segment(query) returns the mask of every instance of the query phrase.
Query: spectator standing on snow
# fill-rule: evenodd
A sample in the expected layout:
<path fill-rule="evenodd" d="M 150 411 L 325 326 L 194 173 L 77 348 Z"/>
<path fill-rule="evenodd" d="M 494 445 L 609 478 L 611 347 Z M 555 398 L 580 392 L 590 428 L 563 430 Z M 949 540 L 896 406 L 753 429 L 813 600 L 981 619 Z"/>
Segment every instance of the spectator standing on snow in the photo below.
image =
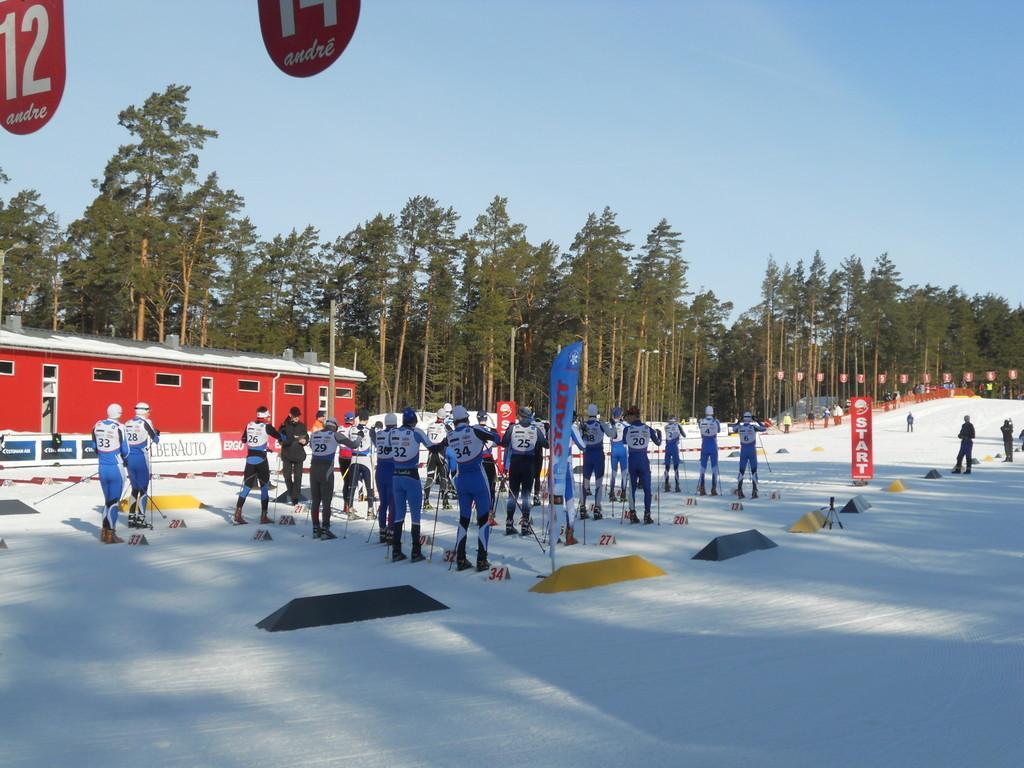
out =
<path fill-rule="evenodd" d="M 1005 419 L 1001 429 L 1005 454 L 1004 462 L 1013 462 L 1013 425 L 1011 419 Z"/>
<path fill-rule="evenodd" d="M 961 441 L 960 449 L 956 460 L 956 464 L 952 471 L 955 474 L 963 473 L 970 474 L 972 470 L 972 457 L 973 441 L 976 435 L 974 426 L 971 424 L 969 415 L 964 416 L 964 422 L 958 435 L 958 437 Z M 962 470 L 962 463 L 966 458 L 966 469 Z"/>
<path fill-rule="evenodd" d="M 291 504 L 296 507 L 300 505 L 303 471 L 306 455 L 305 447 L 309 442 L 309 435 L 307 427 L 301 420 L 301 410 L 294 406 L 289 410 L 289 415 L 277 430 L 285 437 L 288 446 L 282 446 L 280 453 L 282 470 L 289 499 Z"/>
<path fill-rule="evenodd" d="M 906 432 L 911 433 L 914 431 L 914 417 L 912 413 L 908 413 L 906 420 L 907 426 Z"/>
<path fill-rule="evenodd" d="M 786 413 L 783 418 L 783 423 L 784 433 L 788 434 L 792 425 L 792 418 L 790 414 Z"/>
<path fill-rule="evenodd" d="M 833 409 L 832 413 L 834 420 L 834 425 L 840 425 L 842 419 L 843 413 L 843 409 L 837 402 Z"/>

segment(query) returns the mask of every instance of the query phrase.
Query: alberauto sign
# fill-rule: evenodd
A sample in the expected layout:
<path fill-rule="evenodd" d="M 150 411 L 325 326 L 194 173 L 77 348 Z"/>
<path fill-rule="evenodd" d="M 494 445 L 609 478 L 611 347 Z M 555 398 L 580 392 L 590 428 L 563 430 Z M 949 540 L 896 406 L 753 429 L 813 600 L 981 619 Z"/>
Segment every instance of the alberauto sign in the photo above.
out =
<path fill-rule="evenodd" d="M 870 397 L 855 397 L 851 404 L 852 425 L 851 432 L 851 445 L 852 451 L 851 474 L 854 481 L 861 481 L 865 482 L 873 478 L 872 413 L 872 401 Z"/>

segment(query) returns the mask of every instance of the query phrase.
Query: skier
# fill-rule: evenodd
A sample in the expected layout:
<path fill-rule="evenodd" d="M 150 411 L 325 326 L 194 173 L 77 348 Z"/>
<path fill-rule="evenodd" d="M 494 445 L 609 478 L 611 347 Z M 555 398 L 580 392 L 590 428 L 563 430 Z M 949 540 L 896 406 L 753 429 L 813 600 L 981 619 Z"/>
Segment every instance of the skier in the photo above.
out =
<path fill-rule="evenodd" d="M 330 528 L 334 490 L 334 457 L 339 448 L 346 446 L 350 448 L 357 448 L 359 444 L 340 433 L 337 419 L 327 418 L 324 422 L 323 429 L 315 431 L 308 439 L 312 454 L 310 465 L 310 505 L 312 518 L 314 539 L 328 540 L 337 538 Z"/>
<path fill-rule="evenodd" d="M 1021 443 L 1021 451 L 1024 452 L 1024 429 L 1022 429 L 1020 435 L 1019 433 L 1018 439 L 1020 439 Z"/>
<path fill-rule="evenodd" d="M 698 495 L 706 495 L 705 486 L 705 475 L 708 462 L 712 464 L 712 479 L 711 496 L 719 495 L 718 445 L 717 440 L 720 429 L 720 422 L 715 418 L 713 406 L 708 405 L 705 410 L 705 416 L 699 421 L 698 425 L 702 438 L 700 461 L 701 468 L 698 487 Z"/>
<path fill-rule="evenodd" d="M 1005 455 L 1004 462 L 1013 462 L 1013 425 L 1011 419 L 1006 419 L 1001 427 L 1001 431 L 1003 439 Z"/>
<path fill-rule="evenodd" d="M 130 450 L 124 426 L 119 421 L 122 415 L 122 407 L 118 404 L 110 404 L 107 409 L 107 418 L 97 422 L 91 432 L 98 459 L 99 480 L 104 497 L 104 511 L 102 523 L 101 543 L 122 543 L 123 539 L 117 536 L 116 529 L 120 501 L 125 481 L 125 466 Z"/>
<path fill-rule="evenodd" d="M 359 519 L 354 510 L 354 499 L 358 484 L 362 482 L 366 489 L 366 495 L 368 503 L 366 519 L 374 519 L 374 492 L 371 476 L 372 465 L 371 458 L 373 445 L 368 424 L 369 413 L 366 408 L 359 409 L 357 422 L 348 429 L 347 436 L 350 441 L 357 444 L 352 449 L 352 461 L 349 469 L 350 477 L 350 482 L 345 485 L 345 504 L 348 509 L 348 519 Z"/>
<path fill-rule="evenodd" d="M 487 478 L 491 502 L 490 516 L 493 517 L 494 508 L 496 503 L 496 497 L 495 492 L 496 488 L 497 474 L 496 464 L 493 453 L 493 448 L 500 438 L 486 443 L 483 449 L 482 456 L 482 463 L 485 474 Z M 486 429 L 490 429 L 488 422 L 488 413 L 482 410 L 477 413 L 478 426 L 482 427 Z"/>
<path fill-rule="evenodd" d="M 458 467 L 455 482 L 459 511 L 459 524 L 456 547 L 456 565 L 459 572 L 472 567 L 466 556 L 466 542 L 474 506 L 479 530 L 476 563 L 476 571 L 484 571 L 490 568 L 487 556 L 490 527 L 488 523 L 491 507 L 491 499 L 488 489 L 488 482 L 483 469 L 483 451 L 486 443 L 501 440 L 496 432 L 481 426 L 470 426 L 468 412 L 463 405 L 456 405 L 452 410 L 453 430 L 441 441 L 453 454 Z"/>
<path fill-rule="evenodd" d="M 351 511 L 347 502 L 351 480 L 352 450 L 345 445 L 339 451 L 338 465 L 342 480 L 343 512 L 347 518 Z M 346 435 L 353 424 L 354 416 L 353 412 L 346 412 L 343 418 L 343 422 L 339 427 L 339 431 Z"/>
<path fill-rule="evenodd" d="M 757 433 L 766 431 L 766 429 L 760 422 L 753 420 L 751 412 L 747 411 L 743 414 L 742 421 L 730 425 L 730 429 L 738 434 L 741 443 L 740 456 L 740 463 L 736 496 L 744 499 L 743 484 L 745 472 L 748 465 L 750 466 L 752 486 L 751 498 L 758 498 L 757 455 L 756 456 Z"/>
<path fill-rule="evenodd" d="M 617 406 L 612 409 L 612 418 L 611 425 L 616 433 L 610 440 L 611 445 L 610 456 L 610 476 L 609 498 L 613 503 L 617 500 L 622 502 L 626 501 L 625 489 L 627 478 L 627 452 L 624 437 L 626 425 L 622 418 L 622 409 Z M 616 473 L 621 469 L 621 477 L 618 498 L 616 498 Z"/>
<path fill-rule="evenodd" d="M 538 445 L 547 448 L 548 442 L 545 432 L 539 423 L 534 422 L 532 410 L 524 406 L 518 410 L 518 420 L 508 426 L 499 443 L 505 450 L 506 473 L 509 488 L 506 509 L 506 520 L 505 535 L 511 535 L 515 533 L 513 518 L 518 498 L 522 497 L 520 533 L 523 537 L 531 534 L 530 511 L 530 492 L 534 481 L 535 463 L 535 453 Z"/>
<path fill-rule="evenodd" d="M 579 543 L 574 534 L 574 525 L 577 515 L 577 507 L 574 495 L 575 482 L 572 472 L 571 459 L 568 463 L 563 492 L 563 498 L 564 518 L 563 522 L 565 539 L 564 546 L 570 546 Z M 575 424 L 570 424 L 570 457 L 574 445 L 582 451 L 587 449 Z M 599 507 L 594 516 L 596 520 L 601 518 Z M 586 518 L 585 512 L 581 512 L 579 517 Z M 597 482 L 597 488 L 600 489 L 600 478 Z"/>
<path fill-rule="evenodd" d="M 442 455 L 438 452 L 432 452 L 428 455 L 426 464 L 427 480 L 424 490 L 424 509 L 432 509 L 429 499 L 432 486 L 436 483 L 441 487 L 442 509 L 450 510 L 450 486 L 449 473 Z M 443 407 L 436 411 L 436 420 L 427 427 L 426 433 L 432 444 L 441 444 L 451 428 L 446 422 L 449 415 L 449 410 Z"/>
<path fill-rule="evenodd" d="M 664 491 L 670 491 L 670 483 L 668 473 L 669 468 L 673 468 L 675 483 L 675 492 L 681 492 L 679 477 L 680 456 L 679 449 L 679 440 L 686 437 L 685 432 L 674 415 L 670 415 L 665 428 L 665 460 L 663 468 L 665 474 L 664 483 Z"/>
<path fill-rule="evenodd" d="M 591 493 L 590 476 L 594 476 L 594 502 L 592 511 L 594 520 L 602 520 L 601 500 L 605 462 L 604 441 L 606 436 L 610 438 L 616 436 L 616 431 L 611 424 L 600 421 L 597 404 L 590 404 L 587 408 L 588 419 L 580 425 L 583 447 L 583 497 L 580 517 L 587 518 L 586 497 Z"/>
<path fill-rule="evenodd" d="M 782 417 L 782 429 L 785 434 L 789 435 L 789 429 L 793 424 L 793 417 L 788 413 Z"/>
<path fill-rule="evenodd" d="M 306 457 L 305 447 L 309 442 L 309 433 L 307 427 L 301 420 L 301 410 L 294 406 L 290 408 L 288 416 L 278 429 L 288 442 L 287 447 L 282 447 L 280 454 L 281 465 L 287 492 L 290 502 L 296 508 L 300 507 L 303 467 Z"/>
<path fill-rule="evenodd" d="M 388 543 L 395 508 L 393 484 L 394 472 L 394 461 L 390 441 L 390 431 L 397 427 L 397 416 L 393 413 L 387 413 L 384 420 L 383 429 L 371 429 L 371 436 L 377 455 L 377 463 L 375 473 L 375 480 L 378 497 L 378 505 L 377 516 L 380 543 Z"/>
<path fill-rule="evenodd" d="M 637 485 L 641 483 L 645 494 L 643 524 L 653 524 L 651 513 L 652 492 L 650 463 L 648 456 L 648 443 L 660 446 L 662 442 L 661 432 L 641 422 L 638 406 L 630 406 L 626 416 L 630 422 L 625 431 L 625 442 L 628 452 L 628 467 L 630 483 L 630 508 L 628 514 L 631 523 L 638 523 L 635 500 Z"/>
<path fill-rule="evenodd" d="M 131 503 L 129 509 L 129 528 L 147 528 L 146 517 L 147 508 L 150 501 L 148 491 L 151 474 L 150 443 L 159 443 L 160 432 L 155 429 L 150 419 L 150 406 L 144 402 L 139 402 L 135 407 L 135 416 L 125 423 L 125 432 L 130 450 L 127 460 L 128 477 L 131 484 Z"/>
<path fill-rule="evenodd" d="M 542 504 L 541 487 L 541 478 L 544 473 L 545 459 L 544 450 L 546 446 L 538 443 L 535 448 L 534 455 L 533 492 L 533 506 L 537 507 Z M 550 423 L 537 421 L 538 425 L 544 430 L 546 434 L 550 432 Z"/>
<path fill-rule="evenodd" d="M 407 508 L 411 516 L 412 549 L 411 562 L 423 561 L 420 540 L 420 524 L 423 505 L 423 489 L 420 483 L 418 470 L 420 445 L 426 448 L 435 456 L 440 447 L 435 447 L 426 434 L 416 426 L 418 418 L 414 409 L 406 407 L 402 413 L 402 425 L 388 431 L 388 442 L 394 463 L 393 491 L 394 495 L 394 513 L 391 526 L 392 562 L 407 559 L 401 548 L 402 534 Z"/>
<path fill-rule="evenodd" d="M 906 431 L 911 434 L 914 430 L 914 417 L 912 412 L 908 412 L 906 420 L 907 427 Z"/>
<path fill-rule="evenodd" d="M 958 475 L 961 471 L 965 474 L 971 474 L 972 468 L 972 457 L 973 441 L 976 435 L 974 426 L 971 424 L 969 415 L 965 415 L 963 424 L 958 435 L 961 442 L 960 448 L 957 457 L 955 466 L 951 472 Z M 966 469 L 962 470 L 962 463 L 966 457 Z"/>
<path fill-rule="evenodd" d="M 259 524 L 268 524 L 272 522 L 268 515 L 269 499 L 270 468 L 267 455 L 268 451 L 268 436 L 272 436 L 285 445 L 285 440 L 282 434 L 269 423 L 271 415 L 266 406 L 260 406 L 257 411 L 255 420 L 249 422 L 242 434 L 242 441 L 247 445 L 247 454 L 242 486 L 237 501 L 233 522 L 239 525 L 247 523 L 242 514 L 244 503 L 252 488 L 258 483 L 260 488 L 261 514 Z"/>

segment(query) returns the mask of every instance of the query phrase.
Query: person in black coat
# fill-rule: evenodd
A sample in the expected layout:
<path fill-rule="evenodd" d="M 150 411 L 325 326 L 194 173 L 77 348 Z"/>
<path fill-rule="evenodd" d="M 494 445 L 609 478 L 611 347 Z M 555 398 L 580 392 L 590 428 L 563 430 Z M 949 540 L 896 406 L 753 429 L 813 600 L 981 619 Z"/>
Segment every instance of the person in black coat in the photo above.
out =
<path fill-rule="evenodd" d="M 959 473 L 970 474 L 972 470 L 972 457 L 973 441 L 975 438 L 975 429 L 973 425 L 970 421 L 970 416 L 964 416 L 964 422 L 957 437 L 962 441 L 956 461 L 956 465 L 951 472 L 955 474 Z M 962 471 L 962 463 L 966 458 L 966 469 Z"/>
<path fill-rule="evenodd" d="M 1001 427 L 1001 431 L 1003 439 L 1005 455 L 1004 462 L 1013 462 L 1013 425 L 1011 419 L 1006 419 Z"/>
<path fill-rule="evenodd" d="M 282 471 L 290 501 L 297 507 L 301 499 L 301 491 L 303 471 L 303 467 L 306 457 L 305 447 L 309 441 L 308 427 L 301 421 L 301 410 L 297 407 L 292 407 L 289 412 L 289 416 L 278 430 L 288 441 L 281 449 L 280 454 L 282 466 Z"/>

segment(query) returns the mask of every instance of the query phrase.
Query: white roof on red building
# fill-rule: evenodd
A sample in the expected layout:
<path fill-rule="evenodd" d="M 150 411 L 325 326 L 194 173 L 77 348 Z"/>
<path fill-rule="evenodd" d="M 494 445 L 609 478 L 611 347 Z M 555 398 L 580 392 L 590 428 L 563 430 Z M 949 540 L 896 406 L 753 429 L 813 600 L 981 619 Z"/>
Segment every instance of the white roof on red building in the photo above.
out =
<path fill-rule="evenodd" d="M 313 363 L 266 354 L 196 347 L 176 347 L 152 341 L 136 341 L 111 337 L 67 333 L 36 329 L 23 329 L 20 333 L 0 328 L 0 349 L 20 349 L 62 354 L 127 360 L 159 362 L 208 368 L 215 368 L 328 377 L 329 365 L 323 362 Z M 365 382 L 366 377 L 362 372 L 335 365 L 336 378 Z"/>

